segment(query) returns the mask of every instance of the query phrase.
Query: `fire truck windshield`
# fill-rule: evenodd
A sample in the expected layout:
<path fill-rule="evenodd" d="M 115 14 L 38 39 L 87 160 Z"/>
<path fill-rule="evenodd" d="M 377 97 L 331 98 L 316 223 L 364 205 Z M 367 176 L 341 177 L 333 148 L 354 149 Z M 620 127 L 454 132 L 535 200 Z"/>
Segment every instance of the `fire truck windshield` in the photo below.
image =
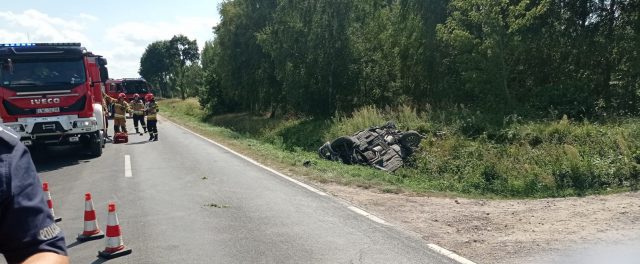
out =
<path fill-rule="evenodd" d="M 84 68 L 84 64 L 81 58 L 56 58 L 20 59 L 12 59 L 12 68 L 4 67 L 0 72 L 0 86 L 18 91 L 27 90 L 32 90 L 36 87 L 46 86 L 50 89 L 57 89 L 55 88 L 65 89 L 85 82 L 86 76 Z"/>
<path fill-rule="evenodd" d="M 135 80 L 125 80 L 127 81 L 123 81 L 122 85 L 124 86 L 124 90 L 125 90 L 127 94 L 134 94 L 132 93 L 144 94 L 148 93 L 148 90 L 147 83 L 143 81 Z"/>

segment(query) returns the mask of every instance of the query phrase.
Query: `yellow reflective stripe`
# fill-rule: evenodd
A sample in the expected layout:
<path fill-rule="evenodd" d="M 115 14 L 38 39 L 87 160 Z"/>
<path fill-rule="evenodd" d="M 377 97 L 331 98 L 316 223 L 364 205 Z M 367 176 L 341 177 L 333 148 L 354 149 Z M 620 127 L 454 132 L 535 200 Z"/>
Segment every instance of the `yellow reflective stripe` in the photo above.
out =
<path fill-rule="evenodd" d="M 121 114 L 115 114 L 116 119 L 117 118 L 121 118 L 126 116 L 122 114 Z"/>

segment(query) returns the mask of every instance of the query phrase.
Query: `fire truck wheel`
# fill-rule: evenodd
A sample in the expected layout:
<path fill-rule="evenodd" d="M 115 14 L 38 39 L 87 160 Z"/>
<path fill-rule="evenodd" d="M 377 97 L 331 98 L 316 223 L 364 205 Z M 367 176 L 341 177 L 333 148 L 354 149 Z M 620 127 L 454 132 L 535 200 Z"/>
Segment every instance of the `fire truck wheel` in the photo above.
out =
<path fill-rule="evenodd" d="M 90 155 L 94 157 L 99 157 L 101 156 L 103 152 L 102 145 L 102 139 L 98 131 L 97 133 L 91 136 L 91 138 L 89 146 Z"/>
<path fill-rule="evenodd" d="M 104 148 L 105 148 L 106 144 L 106 137 L 104 136 L 105 134 L 103 130 L 100 130 L 99 133 L 100 133 L 100 137 L 101 147 Z"/>

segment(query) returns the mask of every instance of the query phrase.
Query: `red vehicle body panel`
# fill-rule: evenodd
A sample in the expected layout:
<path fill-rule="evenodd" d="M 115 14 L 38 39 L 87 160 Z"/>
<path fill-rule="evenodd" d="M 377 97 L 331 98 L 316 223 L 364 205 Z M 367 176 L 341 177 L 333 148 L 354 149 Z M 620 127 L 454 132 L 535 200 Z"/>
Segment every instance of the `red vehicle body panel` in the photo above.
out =
<path fill-rule="evenodd" d="M 47 107 L 53 108 L 56 107 L 61 107 L 61 112 L 49 113 L 44 113 L 20 114 L 10 115 L 5 107 L 0 107 L 0 116 L 4 122 L 15 122 L 18 118 L 29 117 L 41 117 L 56 116 L 62 113 L 69 115 L 77 114 L 80 118 L 87 118 L 93 116 L 93 90 L 89 82 L 89 77 L 87 81 L 74 87 L 67 93 L 58 93 L 39 95 L 25 95 L 4 87 L 0 83 L 0 98 L 9 104 L 26 111 L 31 111 L 38 108 Z M 74 104 L 80 104 L 81 102 L 85 106 L 77 111 L 70 111 L 62 112 L 62 109 L 69 108 Z M 86 56 L 84 60 L 86 76 L 91 76 L 89 70 L 92 66 L 97 68 L 97 64 L 90 65 Z"/>
<path fill-rule="evenodd" d="M 57 107 L 61 108 L 61 112 L 28 114 L 23 114 L 9 115 L 5 107 L 0 107 L 0 115 L 5 122 L 15 122 L 18 118 L 29 117 L 44 117 L 61 115 L 62 109 L 69 108 L 75 104 L 82 104 L 85 106 L 79 111 L 64 112 L 64 114 L 76 114 L 82 118 L 87 118 L 93 116 L 92 94 L 87 84 L 81 84 L 71 90 L 70 94 L 65 94 L 62 96 L 54 94 L 41 96 L 37 99 L 36 96 L 19 96 L 16 92 L 0 86 L 0 90 L 2 90 L 2 97 L 6 102 L 23 110 L 29 110 L 36 109 L 36 107 L 44 107 L 53 108 Z"/>

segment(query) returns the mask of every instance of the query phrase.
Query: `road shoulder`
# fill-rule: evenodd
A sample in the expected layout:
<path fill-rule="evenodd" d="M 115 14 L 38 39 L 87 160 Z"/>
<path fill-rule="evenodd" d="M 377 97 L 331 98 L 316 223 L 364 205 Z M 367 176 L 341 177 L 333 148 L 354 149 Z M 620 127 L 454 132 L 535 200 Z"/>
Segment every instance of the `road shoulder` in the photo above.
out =
<path fill-rule="evenodd" d="M 402 194 L 390 194 L 336 185 L 322 185 L 322 189 L 333 195 L 358 205 L 392 222 L 422 235 L 424 239 L 452 250 L 479 263 L 544 263 L 542 252 L 546 255 L 562 251 L 575 245 L 598 242 L 606 244 L 615 244 L 640 238 L 640 193 L 631 193 L 589 197 L 530 200 L 476 200 L 459 198 L 421 197 Z"/>

